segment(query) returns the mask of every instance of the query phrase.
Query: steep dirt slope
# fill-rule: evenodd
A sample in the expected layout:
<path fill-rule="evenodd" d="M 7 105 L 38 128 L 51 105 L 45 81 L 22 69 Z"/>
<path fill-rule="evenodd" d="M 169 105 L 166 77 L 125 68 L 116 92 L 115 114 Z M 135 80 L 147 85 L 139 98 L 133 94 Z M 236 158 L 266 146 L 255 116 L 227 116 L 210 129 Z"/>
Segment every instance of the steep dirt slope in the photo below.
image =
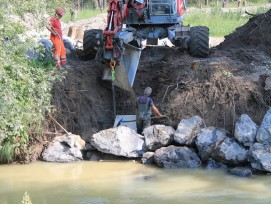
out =
<path fill-rule="evenodd" d="M 65 78 L 54 86 L 54 95 L 53 104 L 56 108 L 56 118 L 68 131 L 82 135 L 86 140 L 91 135 L 102 129 L 108 128 L 112 126 L 113 116 L 111 91 L 105 87 L 100 78 L 102 74 L 102 70 L 96 65 L 94 61 L 73 61 L 71 65 L 72 69 L 67 70 L 64 74 Z"/>

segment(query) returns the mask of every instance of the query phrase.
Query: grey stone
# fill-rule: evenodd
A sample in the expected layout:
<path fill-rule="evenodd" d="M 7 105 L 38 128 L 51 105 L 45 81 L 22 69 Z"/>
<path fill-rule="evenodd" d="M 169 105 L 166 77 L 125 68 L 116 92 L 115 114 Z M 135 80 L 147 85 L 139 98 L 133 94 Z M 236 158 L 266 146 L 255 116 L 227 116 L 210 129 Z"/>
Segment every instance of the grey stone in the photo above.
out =
<path fill-rule="evenodd" d="M 250 147 L 248 154 L 248 160 L 251 164 L 252 168 L 259 170 L 270 172 L 271 172 L 271 146 L 258 143 L 255 143 L 254 145 Z"/>
<path fill-rule="evenodd" d="M 96 161 L 117 161 L 128 160 L 128 158 L 126 157 L 120 156 L 116 156 L 111 154 L 107 154 L 102 152 L 100 152 L 96 150 L 91 150 L 93 151 L 89 151 L 86 153 L 85 160 Z"/>
<path fill-rule="evenodd" d="M 83 160 L 82 151 L 85 147 L 85 143 L 81 138 L 80 136 L 76 135 L 65 135 L 63 136 L 59 136 L 54 138 L 52 142 L 50 142 L 48 146 L 44 151 L 42 154 L 42 158 L 44 161 L 53 162 L 59 162 L 64 163 L 78 161 Z"/>
<path fill-rule="evenodd" d="M 138 134 L 133 130 L 128 127 L 122 126 L 118 126 L 120 127 L 103 130 L 93 135 L 91 139 L 91 145 L 97 149 L 98 151 L 118 156 L 131 157 L 142 157 L 143 153 L 146 152 L 146 148 L 144 140 L 140 138 L 140 135 Z"/>
<path fill-rule="evenodd" d="M 159 167 L 166 168 L 196 168 L 200 166 L 201 162 L 194 149 L 193 148 L 183 147 L 177 147 L 172 145 L 167 147 L 163 147 L 155 151 L 154 158 L 155 162 Z"/>
<path fill-rule="evenodd" d="M 269 144 L 270 146 L 271 142 L 271 109 L 269 109 L 266 114 L 259 128 L 256 136 L 256 140 L 260 143 L 265 144 Z"/>
<path fill-rule="evenodd" d="M 28 49 L 26 52 L 27 56 L 28 54 L 28 59 L 37 59 L 41 60 L 45 59 L 49 59 L 53 58 L 53 45 L 51 41 L 47 39 L 40 39 L 38 42 L 38 46 L 37 46 L 32 49 Z"/>
<path fill-rule="evenodd" d="M 203 128 L 196 138 L 196 145 L 199 151 L 199 155 L 202 161 L 207 161 L 210 157 L 211 154 L 213 150 L 223 142 L 225 138 L 227 138 L 229 134 L 226 130 L 213 127 L 206 127 L 208 128 Z"/>
<path fill-rule="evenodd" d="M 230 175 L 231 174 L 242 177 L 248 177 L 252 176 L 252 172 L 250 168 L 244 167 L 236 167 L 229 170 Z"/>
<path fill-rule="evenodd" d="M 217 161 L 224 163 L 231 164 L 235 165 L 240 164 L 247 162 L 247 154 L 248 150 L 247 150 L 242 146 L 233 138 L 226 138 L 223 142 L 212 151 L 211 156 L 211 157 Z"/>
<path fill-rule="evenodd" d="M 203 119 L 198 116 L 193 116 L 193 117 L 186 119 L 182 119 L 179 124 L 177 129 L 175 132 L 174 137 L 174 141 L 179 144 L 183 145 L 187 145 L 189 146 L 193 144 L 195 140 L 196 137 L 202 128 L 206 127 L 205 126 Z"/>
<path fill-rule="evenodd" d="M 251 118 L 247 115 L 245 114 L 243 114 L 236 123 L 235 125 L 234 136 L 239 142 L 245 146 L 252 146 L 255 142 L 256 135 L 258 128 L 259 128 L 257 124 L 253 122 Z"/>
<path fill-rule="evenodd" d="M 143 134 L 145 138 L 145 141 L 147 149 L 151 151 L 154 151 L 164 146 L 168 146 L 173 140 L 173 136 L 175 131 L 171 126 L 159 125 L 154 125 L 144 129 Z"/>
<path fill-rule="evenodd" d="M 144 164 L 153 164 L 154 162 L 154 152 L 148 152 L 144 153 L 141 159 L 141 162 Z"/>
<path fill-rule="evenodd" d="M 211 158 L 209 158 L 206 166 L 206 169 L 210 170 L 219 169 L 226 169 L 228 168 L 226 164 L 221 163 L 217 162 Z"/>

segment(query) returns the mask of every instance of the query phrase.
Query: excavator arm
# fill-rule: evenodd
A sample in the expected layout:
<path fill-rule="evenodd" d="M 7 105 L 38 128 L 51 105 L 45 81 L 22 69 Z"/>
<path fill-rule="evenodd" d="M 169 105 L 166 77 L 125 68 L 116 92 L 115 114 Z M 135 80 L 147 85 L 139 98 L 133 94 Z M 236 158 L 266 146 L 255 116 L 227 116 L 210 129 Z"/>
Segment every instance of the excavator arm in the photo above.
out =
<path fill-rule="evenodd" d="M 105 28 L 102 33 L 103 37 L 103 42 L 100 47 L 99 54 L 98 53 L 99 59 L 97 60 L 103 62 L 103 63 L 108 66 L 104 69 L 103 80 L 110 80 L 115 85 L 122 89 L 127 91 L 133 93 L 132 87 L 133 85 L 137 69 L 141 52 L 140 46 L 136 46 L 132 45 L 134 38 L 133 32 L 127 30 L 122 28 L 122 24 L 127 17 L 130 8 L 131 0 L 108 0 L 107 20 L 107 24 Z"/>
<path fill-rule="evenodd" d="M 117 65 L 121 63 L 124 52 L 123 44 L 117 35 L 120 31 L 122 27 L 122 23 L 123 21 L 126 17 L 128 13 L 128 6 L 129 0 L 109 0 L 108 12 L 107 19 L 107 25 L 105 29 L 103 31 L 103 35 L 105 40 L 104 51 L 103 57 L 107 60 L 113 60 L 117 62 Z"/>

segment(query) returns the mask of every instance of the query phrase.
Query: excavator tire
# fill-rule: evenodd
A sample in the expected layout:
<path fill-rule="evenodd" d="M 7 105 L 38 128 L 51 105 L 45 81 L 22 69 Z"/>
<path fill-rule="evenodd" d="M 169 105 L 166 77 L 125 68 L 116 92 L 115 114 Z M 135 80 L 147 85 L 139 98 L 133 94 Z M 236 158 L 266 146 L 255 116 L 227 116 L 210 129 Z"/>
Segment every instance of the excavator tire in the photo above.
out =
<path fill-rule="evenodd" d="M 196 27 L 191 27 L 190 34 L 190 40 L 188 48 L 189 53 L 194 57 L 199 57 L 204 58 L 208 57 L 209 53 L 209 28 L 204 26 L 194 26 Z"/>
<path fill-rule="evenodd" d="M 102 30 L 100 29 L 89 29 L 91 30 L 87 30 L 84 32 L 83 45 L 84 54 L 88 59 L 92 59 L 95 58 L 97 52 L 99 48 L 99 43 L 102 43 L 103 36 L 102 34 Z"/>

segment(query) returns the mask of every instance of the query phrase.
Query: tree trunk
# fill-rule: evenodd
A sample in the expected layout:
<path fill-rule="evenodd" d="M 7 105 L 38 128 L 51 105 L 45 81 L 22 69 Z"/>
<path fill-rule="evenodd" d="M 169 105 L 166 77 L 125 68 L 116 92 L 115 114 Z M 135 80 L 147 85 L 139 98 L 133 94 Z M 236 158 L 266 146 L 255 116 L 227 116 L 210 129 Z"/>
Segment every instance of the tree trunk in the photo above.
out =
<path fill-rule="evenodd" d="M 77 9 L 80 10 L 80 0 L 77 0 Z"/>
<path fill-rule="evenodd" d="M 106 0 L 102 0 L 103 2 L 103 11 L 107 5 L 106 2 Z"/>
<path fill-rule="evenodd" d="M 200 0 L 198 0 L 198 6 L 201 10 L 202 8 L 202 1 Z"/>
<path fill-rule="evenodd" d="M 97 0 L 98 6 L 98 7 L 100 10 L 101 11 L 102 11 L 102 7 L 101 0 Z"/>
<path fill-rule="evenodd" d="M 222 8 L 225 8 L 226 4 L 226 1 L 224 0 L 222 0 Z"/>
<path fill-rule="evenodd" d="M 243 7 L 246 7 L 247 3 L 246 4 L 246 0 L 243 0 Z"/>

